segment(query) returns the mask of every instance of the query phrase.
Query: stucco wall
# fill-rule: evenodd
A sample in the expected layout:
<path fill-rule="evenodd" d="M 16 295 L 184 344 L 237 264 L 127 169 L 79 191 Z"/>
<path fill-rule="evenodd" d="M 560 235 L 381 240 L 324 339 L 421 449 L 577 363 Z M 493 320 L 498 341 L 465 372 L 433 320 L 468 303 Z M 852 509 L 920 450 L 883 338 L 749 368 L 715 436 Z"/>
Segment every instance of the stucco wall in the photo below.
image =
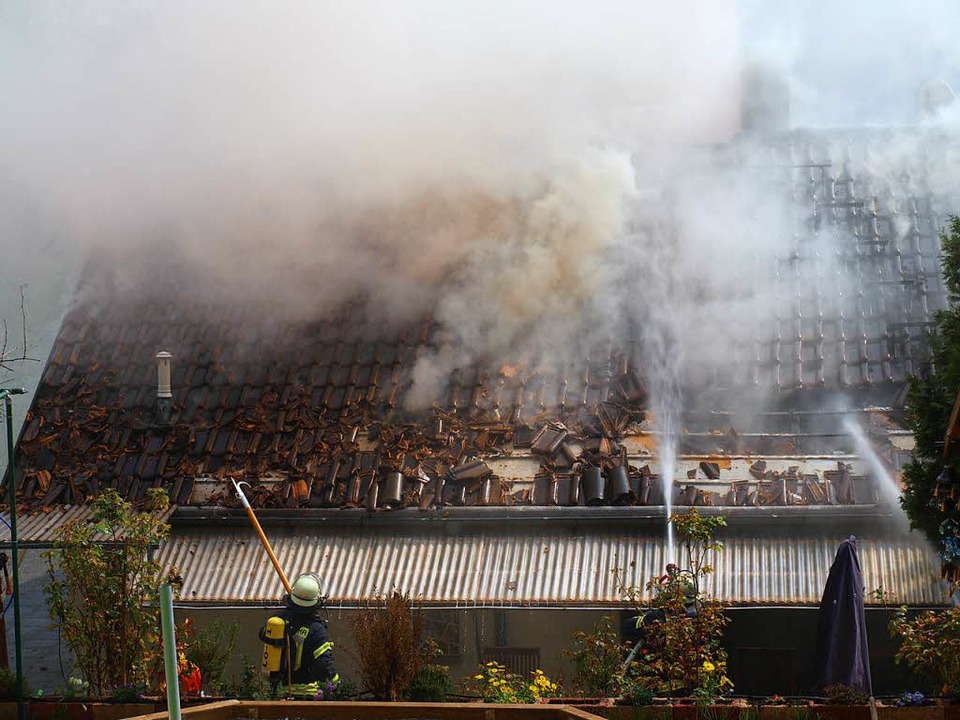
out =
<path fill-rule="evenodd" d="M 38 550 L 21 550 L 19 571 L 21 594 L 22 655 L 25 680 L 33 691 L 43 689 L 46 694 L 54 693 L 65 686 L 64 675 L 69 678 L 72 665 L 72 660 L 68 649 L 59 643 L 58 632 L 51 627 L 52 623 L 42 588 L 47 580 L 46 564 Z M 5 619 L 10 667 L 14 667 L 14 609 L 9 596 L 4 595 Z M 63 668 L 61 673 L 61 659 Z"/>

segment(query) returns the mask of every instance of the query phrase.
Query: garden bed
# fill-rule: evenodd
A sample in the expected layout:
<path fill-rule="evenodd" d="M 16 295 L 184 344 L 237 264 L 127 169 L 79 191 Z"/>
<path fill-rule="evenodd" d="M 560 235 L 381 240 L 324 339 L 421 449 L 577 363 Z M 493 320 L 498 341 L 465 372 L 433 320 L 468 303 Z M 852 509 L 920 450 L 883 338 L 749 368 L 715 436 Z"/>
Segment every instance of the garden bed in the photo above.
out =
<path fill-rule="evenodd" d="M 415 719 L 432 720 L 601 720 L 595 715 L 569 706 L 540 704 L 503 705 L 482 703 L 357 702 L 250 701 L 230 700 L 184 710 L 182 716 L 188 720 L 283 720 L 295 718 L 305 720 L 407 720 Z M 136 720 L 168 720 L 167 712 L 139 716 Z"/>

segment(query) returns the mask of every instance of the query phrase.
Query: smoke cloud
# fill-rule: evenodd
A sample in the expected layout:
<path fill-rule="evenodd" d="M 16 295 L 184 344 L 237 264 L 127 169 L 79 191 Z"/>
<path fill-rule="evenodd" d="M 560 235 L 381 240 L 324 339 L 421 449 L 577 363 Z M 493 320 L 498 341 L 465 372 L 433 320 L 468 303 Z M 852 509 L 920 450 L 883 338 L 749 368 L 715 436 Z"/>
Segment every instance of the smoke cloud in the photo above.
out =
<path fill-rule="evenodd" d="M 931 76 L 955 79 L 958 12 L 948 0 L 914 3 L 908 17 L 892 3 L 773 3 L 702 0 L 619 2 L 288 2 L 272 8 L 244 1 L 52 2 L 7 3 L 0 11 L 0 79 L 8 105 L 0 118 L 0 178 L 3 216 L 12 220 L 4 240 L 26 267 L 75 266 L 93 246 L 136 259 L 145 247 L 170 249 L 208 280 L 202 292 L 255 303 L 279 319 L 300 320 L 335 313 L 345 303 L 361 303 L 373 323 L 401 323 L 429 312 L 440 325 L 440 341 L 417 360 L 410 404 L 428 406 L 451 370 L 473 362 L 566 361 L 574 341 L 616 337 L 638 329 L 651 366 L 676 374 L 660 383 L 662 396 L 678 397 L 680 384 L 738 372 L 752 351 L 757 321 L 780 301 L 775 288 L 780 259 L 791 250 L 796 230 L 789 192 L 764 168 L 779 162 L 764 145 L 741 142 L 735 155 L 712 152 L 739 131 L 742 68 L 754 66 L 786 85 L 794 124 L 820 126 L 914 122 L 918 80 Z M 895 173 L 916 147 L 907 142 L 870 158 L 871 171 Z M 825 286 L 838 266 L 827 239 L 815 274 Z"/>

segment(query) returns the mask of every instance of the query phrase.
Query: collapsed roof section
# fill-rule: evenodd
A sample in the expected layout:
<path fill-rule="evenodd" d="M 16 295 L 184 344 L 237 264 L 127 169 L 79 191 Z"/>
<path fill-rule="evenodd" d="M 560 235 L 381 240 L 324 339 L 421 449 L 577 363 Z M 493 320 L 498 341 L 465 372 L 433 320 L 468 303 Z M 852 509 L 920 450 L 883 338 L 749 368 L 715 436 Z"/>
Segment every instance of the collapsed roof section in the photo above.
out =
<path fill-rule="evenodd" d="M 226 477 L 247 478 L 255 506 L 389 509 L 459 505 L 528 505 L 662 504 L 665 500 L 659 475 L 657 422 L 650 412 L 647 367 L 639 338 L 591 339 L 557 359 L 543 356 L 514 363 L 475 358 L 436 380 L 435 404 L 428 410 L 412 410 L 406 402 L 417 360 L 443 345 L 447 338 L 435 318 L 386 325 L 371 321 L 355 299 L 316 321 L 273 319 L 239 305 L 212 301 L 203 275 L 176 261 L 142 260 L 134 283 L 125 274 L 130 266 L 102 257 L 89 266 L 77 301 L 63 323 L 20 437 L 20 499 L 29 505 L 78 504 L 108 486 L 139 502 L 150 487 L 166 486 L 175 504 L 231 504 Z M 875 180 L 854 157 L 800 133 L 771 155 L 772 191 L 787 194 L 798 227 L 791 251 L 761 280 L 772 284 L 775 303 L 756 312 L 750 340 L 689 398 L 672 501 L 681 505 L 790 505 L 874 502 L 877 488 L 865 480 L 835 401 L 869 419 L 868 431 L 890 450 L 889 424 L 871 404 L 891 405 L 909 375 L 920 371 L 933 311 L 946 302 L 939 276 L 937 231 L 947 207 L 913 177 Z M 170 414 L 157 403 L 157 352 L 172 353 Z M 729 411 L 734 397 L 760 395 L 767 403 L 746 418 Z M 841 241 L 826 276 L 817 239 L 827 234 Z"/>

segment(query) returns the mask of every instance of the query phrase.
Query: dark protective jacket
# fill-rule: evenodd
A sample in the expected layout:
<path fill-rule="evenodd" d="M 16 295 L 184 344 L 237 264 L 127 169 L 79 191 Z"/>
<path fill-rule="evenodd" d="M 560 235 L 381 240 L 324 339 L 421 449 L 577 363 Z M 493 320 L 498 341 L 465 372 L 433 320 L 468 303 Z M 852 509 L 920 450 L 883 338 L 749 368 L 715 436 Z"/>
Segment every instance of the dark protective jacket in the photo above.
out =
<path fill-rule="evenodd" d="M 285 638 L 280 671 L 276 680 L 280 683 L 287 683 L 288 676 L 286 647 L 289 646 L 291 694 L 300 697 L 315 697 L 319 691 L 327 692 L 328 684 L 336 684 L 339 680 L 332 651 L 333 647 L 326 625 L 318 616 L 316 608 L 303 608 L 291 602 L 288 595 L 284 597 L 285 607 L 274 615 L 283 619 L 286 624 Z M 266 642 L 263 628 L 259 637 Z"/>
<path fill-rule="evenodd" d="M 864 587 L 855 538 L 850 537 L 841 543 L 829 572 L 820 605 L 817 644 L 817 663 L 818 679 L 815 691 L 822 692 L 826 686 L 838 684 L 850 686 L 869 694 L 872 690 L 864 604 Z"/>

